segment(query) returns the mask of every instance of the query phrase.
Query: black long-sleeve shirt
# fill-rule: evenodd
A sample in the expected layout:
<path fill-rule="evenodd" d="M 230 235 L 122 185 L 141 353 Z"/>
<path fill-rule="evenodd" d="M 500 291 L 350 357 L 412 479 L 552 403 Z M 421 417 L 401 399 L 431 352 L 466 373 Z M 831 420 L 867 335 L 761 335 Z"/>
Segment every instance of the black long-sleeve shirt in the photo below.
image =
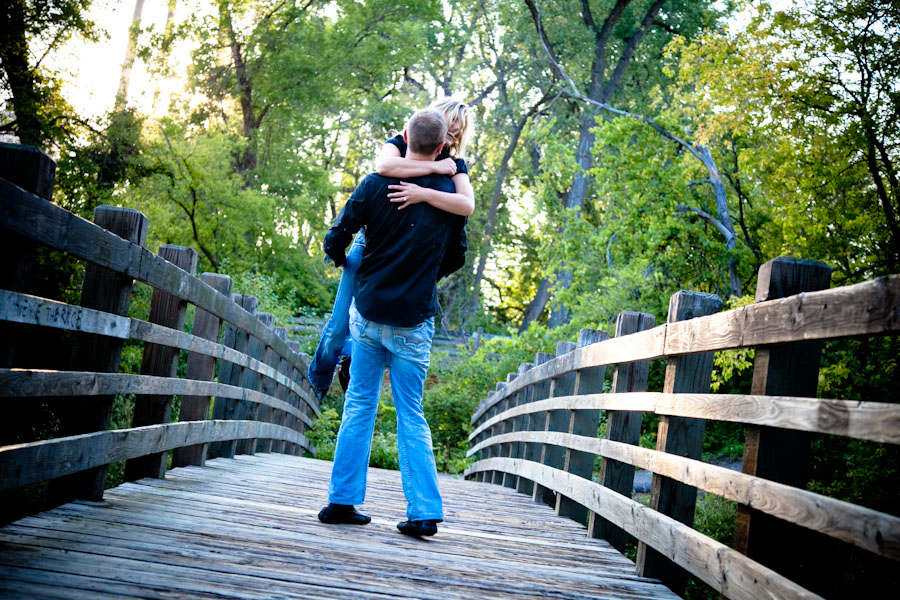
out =
<path fill-rule="evenodd" d="M 389 185 L 399 183 L 399 179 L 370 174 L 359 184 L 324 238 L 324 251 L 340 267 L 346 260 L 345 249 L 362 226 L 366 228 L 366 243 L 362 261 L 354 279 L 354 296 L 357 309 L 364 318 L 383 324 L 404 327 L 416 325 L 437 313 L 437 280 L 464 266 L 467 241 L 465 228 L 466 218 L 443 211 L 423 202 L 399 210 L 387 197 Z M 450 178 L 439 174 L 403 180 L 428 188 L 452 193 L 456 190 Z"/>

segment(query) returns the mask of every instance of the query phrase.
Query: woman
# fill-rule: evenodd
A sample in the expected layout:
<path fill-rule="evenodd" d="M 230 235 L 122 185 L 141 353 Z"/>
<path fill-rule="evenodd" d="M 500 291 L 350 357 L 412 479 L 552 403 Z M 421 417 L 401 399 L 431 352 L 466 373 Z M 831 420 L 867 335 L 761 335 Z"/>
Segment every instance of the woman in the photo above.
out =
<path fill-rule="evenodd" d="M 387 196 L 402 210 L 412 204 L 423 202 L 450 213 L 467 216 L 474 212 L 474 193 L 469 179 L 465 161 L 461 158 L 473 128 L 469 105 L 450 97 L 433 102 L 429 107 L 444 114 L 448 128 L 445 148 L 432 164 L 405 159 L 407 147 L 405 131 L 386 141 L 376 161 L 376 171 L 382 176 L 401 179 L 400 183 L 388 187 L 393 191 Z M 352 299 L 353 278 L 362 258 L 365 242 L 364 232 L 360 231 L 348 252 L 331 317 L 325 325 L 315 354 L 309 366 L 308 375 L 320 402 L 330 386 L 339 357 L 343 356 L 339 378 L 342 387 L 345 391 L 349 380 L 350 345 L 349 332 L 349 310 Z M 450 176 L 455 186 L 455 193 L 441 192 L 401 180 L 433 174 Z"/>

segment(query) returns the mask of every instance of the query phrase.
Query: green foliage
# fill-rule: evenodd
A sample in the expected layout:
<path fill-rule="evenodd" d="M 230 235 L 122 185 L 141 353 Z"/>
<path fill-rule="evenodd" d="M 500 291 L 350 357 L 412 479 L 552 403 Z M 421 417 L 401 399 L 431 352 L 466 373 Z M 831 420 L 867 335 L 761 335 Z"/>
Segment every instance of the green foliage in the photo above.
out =
<path fill-rule="evenodd" d="M 495 338 L 488 340 L 471 355 L 454 362 L 444 361 L 440 355 L 433 356 L 429 385 L 427 383 L 423 403 L 424 412 L 431 428 L 438 470 L 460 474 L 472 461 L 464 457 L 468 448 L 468 435 L 471 431 L 470 419 L 477 405 L 499 381 L 505 381 L 507 373 L 516 372 L 520 363 L 533 361 L 535 353 L 552 350 L 554 342 L 545 328 L 532 327 L 527 333 L 507 338 Z"/>

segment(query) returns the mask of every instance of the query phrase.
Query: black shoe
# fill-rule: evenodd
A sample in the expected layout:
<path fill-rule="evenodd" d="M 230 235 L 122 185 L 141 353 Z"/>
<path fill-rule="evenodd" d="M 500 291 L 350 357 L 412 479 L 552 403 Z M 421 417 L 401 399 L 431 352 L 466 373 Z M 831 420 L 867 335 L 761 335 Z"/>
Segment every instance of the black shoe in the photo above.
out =
<path fill-rule="evenodd" d="M 315 394 L 317 399 L 320 404 L 325 400 L 327 394 L 328 388 L 324 388 L 320 389 L 315 389 Z"/>
<path fill-rule="evenodd" d="M 437 532 L 437 520 L 430 520 L 410 521 L 408 520 L 397 524 L 397 527 L 402 534 L 416 537 L 431 536 L 435 535 Z"/>
<path fill-rule="evenodd" d="M 346 356 L 341 359 L 339 364 L 338 377 L 341 388 L 346 393 L 349 385 L 350 377 L 350 370 L 351 356 Z"/>
<path fill-rule="evenodd" d="M 368 524 L 372 518 L 356 511 L 353 505 L 346 505 L 330 503 L 319 512 L 318 517 L 321 522 L 329 524 L 348 524 L 361 525 Z"/>

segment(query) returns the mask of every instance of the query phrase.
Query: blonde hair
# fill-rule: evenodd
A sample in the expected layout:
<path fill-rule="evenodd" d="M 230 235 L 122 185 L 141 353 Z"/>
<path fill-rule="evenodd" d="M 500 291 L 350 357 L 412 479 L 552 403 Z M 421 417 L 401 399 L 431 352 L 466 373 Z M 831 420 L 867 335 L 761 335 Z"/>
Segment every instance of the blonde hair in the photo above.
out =
<path fill-rule="evenodd" d="M 471 108 L 464 102 L 449 96 L 430 103 L 428 107 L 443 114 L 449 131 L 456 126 L 459 132 L 448 146 L 450 155 L 457 157 L 462 157 L 466 146 L 473 133 L 474 125 L 473 120 L 470 116 Z"/>

